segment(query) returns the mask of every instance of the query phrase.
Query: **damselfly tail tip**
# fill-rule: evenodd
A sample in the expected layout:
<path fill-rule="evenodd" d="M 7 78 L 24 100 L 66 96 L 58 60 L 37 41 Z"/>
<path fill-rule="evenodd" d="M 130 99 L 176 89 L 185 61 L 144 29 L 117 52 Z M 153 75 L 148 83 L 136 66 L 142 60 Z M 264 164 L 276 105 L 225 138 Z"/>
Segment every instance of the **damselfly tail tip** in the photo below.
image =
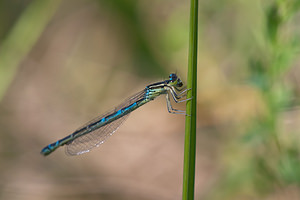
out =
<path fill-rule="evenodd" d="M 40 153 L 44 156 L 46 156 L 50 154 L 50 152 L 51 154 L 53 150 L 50 149 L 49 146 L 47 146 L 43 148 Z"/>

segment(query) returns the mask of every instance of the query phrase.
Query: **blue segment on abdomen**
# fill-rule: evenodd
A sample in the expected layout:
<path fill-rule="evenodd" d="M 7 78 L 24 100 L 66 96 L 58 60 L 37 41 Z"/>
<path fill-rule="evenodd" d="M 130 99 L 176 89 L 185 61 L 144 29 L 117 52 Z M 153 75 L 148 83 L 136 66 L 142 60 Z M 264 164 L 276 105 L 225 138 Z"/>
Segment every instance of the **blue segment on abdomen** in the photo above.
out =
<path fill-rule="evenodd" d="M 123 112 L 130 110 L 135 106 L 138 104 L 136 102 L 131 105 L 123 109 Z"/>
<path fill-rule="evenodd" d="M 124 113 L 125 112 L 130 111 L 133 107 L 137 105 L 137 104 L 136 102 L 126 107 L 121 109 L 110 115 L 105 118 L 105 121 L 109 120 L 118 116 Z"/>

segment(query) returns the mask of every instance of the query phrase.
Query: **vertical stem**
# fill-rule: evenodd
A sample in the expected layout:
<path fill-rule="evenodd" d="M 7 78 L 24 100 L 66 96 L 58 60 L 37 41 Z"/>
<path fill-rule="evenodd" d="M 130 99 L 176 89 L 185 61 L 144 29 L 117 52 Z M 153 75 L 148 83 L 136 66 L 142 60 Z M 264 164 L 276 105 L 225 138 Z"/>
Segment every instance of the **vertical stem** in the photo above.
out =
<path fill-rule="evenodd" d="M 195 172 L 196 134 L 196 119 L 197 87 L 197 59 L 198 27 L 198 0 L 191 0 L 190 15 L 190 24 L 189 47 L 188 72 L 188 77 L 187 88 L 192 88 L 187 93 L 187 98 L 193 98 L 189 101 L 187 101 L 186 108 L 186 113 L 185 136 L 184 159 L 183 184 L 183 191 L 182 200 L 189 200 L 194 199 L 194 192 Z"/>

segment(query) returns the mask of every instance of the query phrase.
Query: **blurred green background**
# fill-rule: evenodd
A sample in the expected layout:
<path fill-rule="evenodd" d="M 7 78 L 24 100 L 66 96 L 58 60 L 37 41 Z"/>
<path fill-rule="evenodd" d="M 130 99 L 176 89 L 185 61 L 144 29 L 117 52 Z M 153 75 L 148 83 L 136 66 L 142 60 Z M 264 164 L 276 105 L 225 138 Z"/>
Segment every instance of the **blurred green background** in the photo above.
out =
<path fill-rule="evenodd" d="M 102 145 L 89 153 L 74 157 L 66 156 L 62 148 L 46 158 L 38 153 L 46 145 L 69 134 L 85 122 L 118 104 L 125 98 L 142 89 L 145 85 L 165 79 L 170 72 L 176 72 L 185 82 L 188 48 L 189 1 L 97 0 L 11 0 L 0 0 L 0 199 L 140 199 L 144 200 L 161 199 L 172 200 L 181 198 L 184 132 L 184 116 L 171 115 L 167 112 L 165 98 L 159 98 L 134 112 L 116 134 Z M 198 115 L 196 178 L 195 183 L 195 199 L 265 199 L 269 200 L 300 199 L 300 106 L 300 62 L 299 58 L 300 11 L 300 0 L 262 0 L 246 1 L 230 0 L 220 1 L 199 1 Z"/>

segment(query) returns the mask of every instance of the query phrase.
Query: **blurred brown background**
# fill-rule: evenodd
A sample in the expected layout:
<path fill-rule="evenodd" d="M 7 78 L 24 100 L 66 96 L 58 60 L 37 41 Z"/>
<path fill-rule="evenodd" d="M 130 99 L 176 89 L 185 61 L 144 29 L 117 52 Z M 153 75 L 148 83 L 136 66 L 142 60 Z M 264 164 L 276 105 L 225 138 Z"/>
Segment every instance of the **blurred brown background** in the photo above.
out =
<path fill-rule="evenodd" d="M 161 97 L 133 112 L 121 128 L 101 146 L 88 153 L 74 157 L 66 156 L 62 147 L 46 158 L 38 153 L 46 145 L 66 136 L 87 121 L 113 107 L 129 96 L 142 89 L 148 84 L 166 79 L 171 72 L 176 72 L 186 83 L 188 49 L 189 1 L 101 0 L 44 0 L 9 1 L 1 0 L 0 5 L 0 194 L 0 199 L 162 199 L 170 200 L 181 199 L 184 139 L 184 116 L 168 114 L 165 99 Z M 299 122 L 300 118 L 299 101 L 300 88 L 299 45 L 299 1 L 246 1 L 200 1 L 199 8 L 198 106 L 197 154 L 195 189 L 195 199 L 300 199 Z M 183 110 L 185 105 L 177 105 Z"/>

